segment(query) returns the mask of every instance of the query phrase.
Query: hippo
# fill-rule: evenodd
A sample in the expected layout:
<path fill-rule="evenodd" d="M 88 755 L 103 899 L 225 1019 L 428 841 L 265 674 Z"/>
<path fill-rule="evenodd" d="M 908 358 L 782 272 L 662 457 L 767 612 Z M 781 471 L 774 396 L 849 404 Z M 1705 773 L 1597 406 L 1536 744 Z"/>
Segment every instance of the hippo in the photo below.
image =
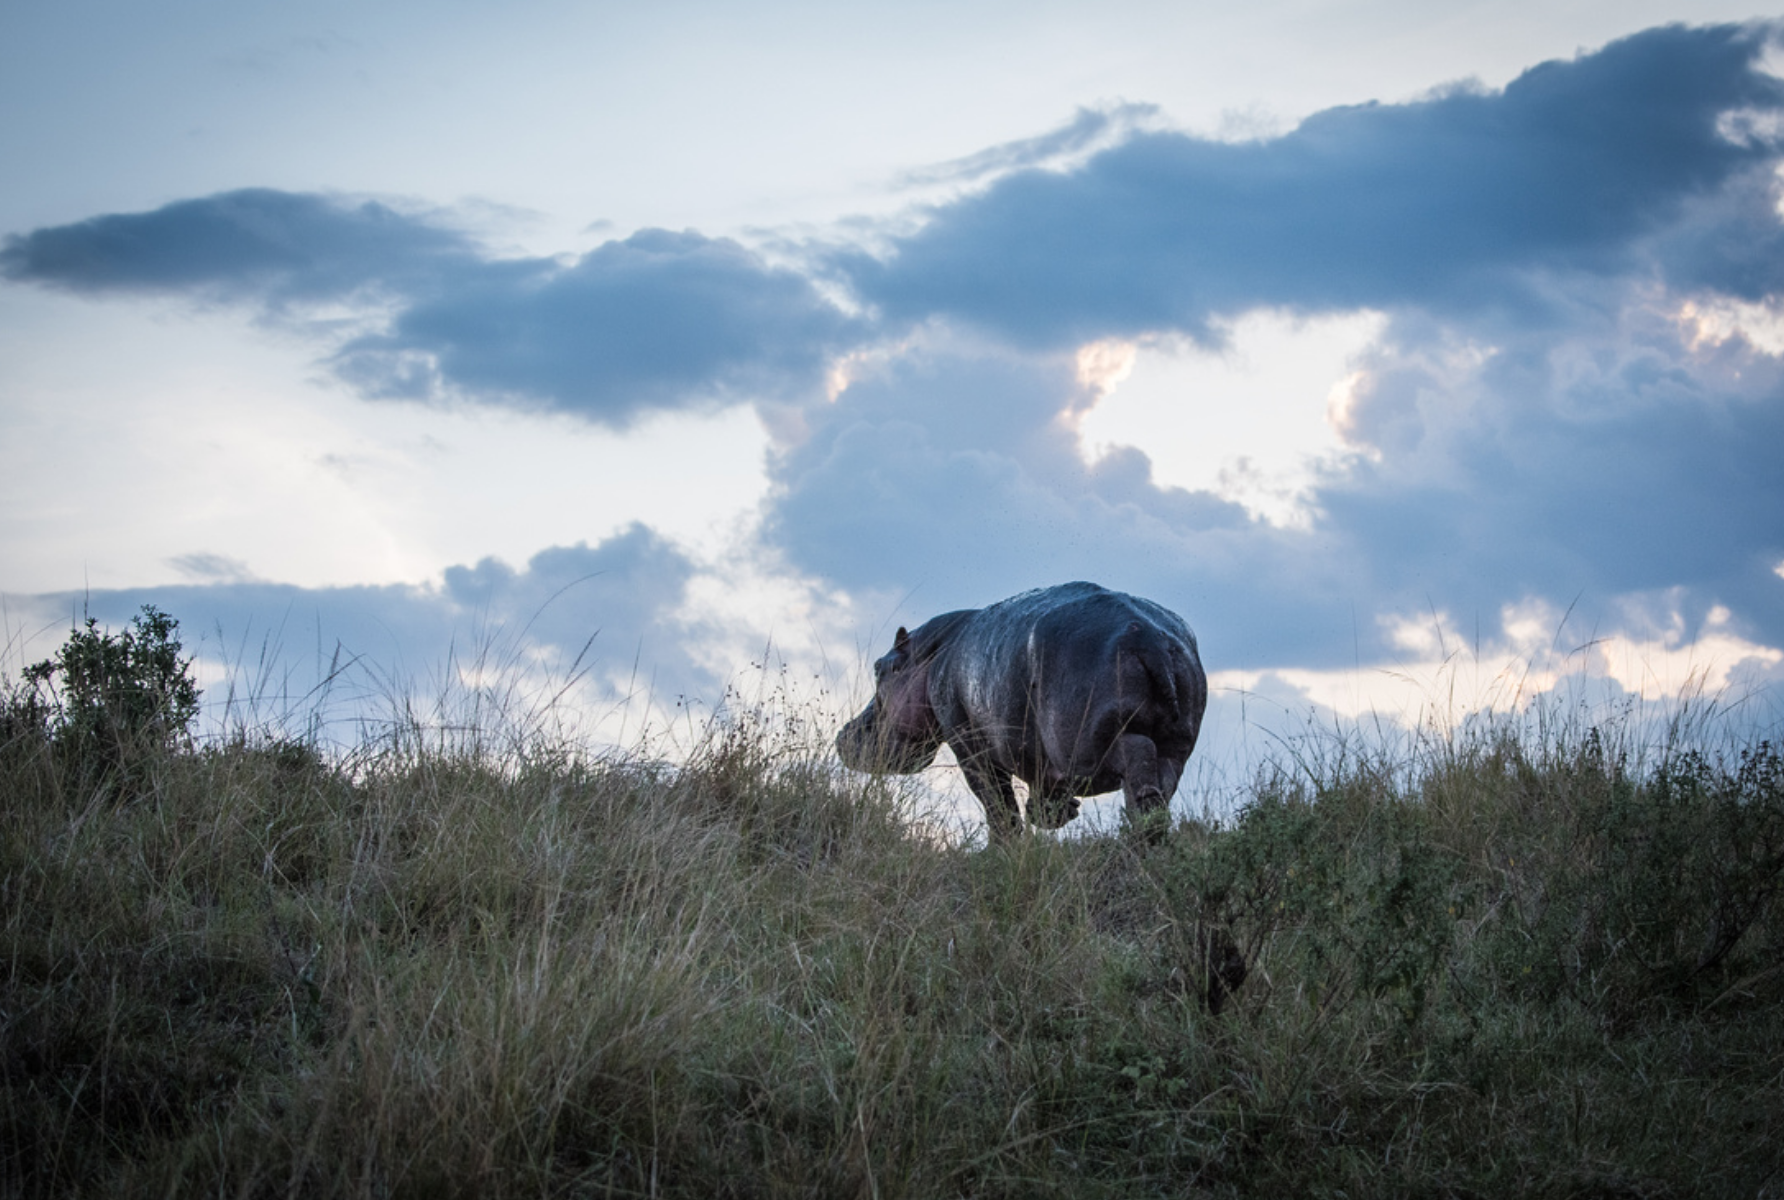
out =
<path fill-rule="evenodd" d="M 985 809 L 990 839 L 1005 843 L 1024 828 L 1012 780 L 1020 777 L 1028 787 L 1028 821 L 1039 828 L 1057 829 L 1078 816 L 1079 798 L 1122 789 L 1130 821 L 1166 809 L 1196 743 L 1207 701 L 1207 685 L 1193 633 L 1180 617 L 1154 602 L 1081 581 L 1026 592 L 987 607 L 937 615 L 913 631 L 898 628 L 892 649 L 875 663 L 876 694 L 863 711 L 840 730 L 835 745 L 845 766 L 872 773 L 914 773 L 930 765 L 944 742 L 952 748 L 970 787 Z"/>

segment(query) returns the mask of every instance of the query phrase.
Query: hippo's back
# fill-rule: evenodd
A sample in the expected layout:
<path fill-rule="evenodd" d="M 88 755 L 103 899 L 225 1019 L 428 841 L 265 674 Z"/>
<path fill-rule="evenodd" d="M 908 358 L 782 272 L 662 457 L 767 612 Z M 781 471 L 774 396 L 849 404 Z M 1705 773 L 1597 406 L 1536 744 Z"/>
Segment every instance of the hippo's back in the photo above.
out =
<path fill-rule="evenodd" d="M 1196 740 L 1207 693 L 1193 633 L 1180 617 L 1156 603 L 1085 581 L 1028 591 L 973 613 L 960 627 L 930 683 L 937 711 L 949 733 L 971 732 L 1000 764 L 1027 779 L 1096 774 L 1117 731 L 1140 725 L 1185 758 Z"/>

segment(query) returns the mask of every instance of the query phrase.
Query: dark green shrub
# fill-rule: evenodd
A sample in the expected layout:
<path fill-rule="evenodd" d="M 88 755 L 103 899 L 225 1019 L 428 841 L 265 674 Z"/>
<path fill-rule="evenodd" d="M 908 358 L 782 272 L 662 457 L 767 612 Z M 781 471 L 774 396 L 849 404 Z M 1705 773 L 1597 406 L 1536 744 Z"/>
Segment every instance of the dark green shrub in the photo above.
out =
<path fill-rule="evenodd" d="M 1732 977 L 1763 969 L 1775 960 L 1777 935 L 1772 917 L 1784 888 L 1784 761 L 1768 740 L 1742 752 L 1733 770 L 1693 750 L 1673 755 L 1644 780 L 1633 779 L 1590 735 L 1566 771 L 1577 834 L 1564 868 L 1546 871 L 1541 881 L 1513 876 L 1503 924 L 1495 931 L 1493 956 L 1507 979 L 1549 997 L 1566 994 L 1620 1019 L 1659 1002 L 1708 1003 L 1724 993 Z"/>
<path fill-rule="evenodd" d="M 0 690 L 0 762 L 10 766 L 23 763 L 49 745 L 51 711 L 34 689 L 21 683 Z"/>
<path fill-rule="evenodd" d="M 149 760 L 189 742 L 191 726 L 198 714 L 200 691 L 190 674 L 191 658 L 181 658 L 176 619 L 147 604 L 118 635 L 100 630 L 97 620 L 88 616 L 84 629 L 75 629 L 55 656 L 25 668 L 23 684 L 6 703 L 8 732 L 15 737 L 41 737 L 52 745 L 59 763 L 82 777 L 119 786 L 138 779 Z"/>
<path fill-rule="evenodd" d="M 1409 1024 L 1422 1016 L 1451 944 L 1460 901 L 1454 866 L 1426 837 L 1420 807 L 1379 793 L 1378 781 L 1362 777 L 1322 786 L 1312 802 L 1284 780 L 1265 781 L 1234 827 L 1198 839 L 1180 838 L 1158 874 L 1175 911 L 1196 913 L 1205 978 L 1217 983 L 1214 959 L 1238 956 L 1226 973 L 1239 981 L 1270 945 L 1299 961 L 1322 1009 L 1358 996 L 1390 1001 Z"/>

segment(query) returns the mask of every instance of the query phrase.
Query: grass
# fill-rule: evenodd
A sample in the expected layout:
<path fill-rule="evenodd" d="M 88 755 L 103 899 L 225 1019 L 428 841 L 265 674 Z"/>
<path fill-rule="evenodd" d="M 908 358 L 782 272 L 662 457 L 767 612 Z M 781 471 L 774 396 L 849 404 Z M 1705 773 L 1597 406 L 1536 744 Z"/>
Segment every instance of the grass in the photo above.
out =
<path fill-rule="evenodd" d="M 248 736 L 153 755 L 124 785 L 74 769 L 28 730 L 0 746 L 0 1188 L 6 1195 L 427 1196 L 1754 1196 L 1784 1194 L 1784 769 L 1764 742 L 1718 757 L 1677 745 L 1634 768 L 1615 728 L 1536 736 L 1503 726 L 1373 750 L 1332 738 L 1264 767 L 1230 822 L 1182 822 L 1160 845 L 1112 834 L 979 851 L 927 835 L 898 787 L 837 771 L 816 732 L 758 713 L 718 722 L 681 765 L 586 753 L 546 739 L 397 731 L 335 758 L 300 743 Z M 1216 1015 L 1209 987 L 1243 960 L 1247 977 Z"/>

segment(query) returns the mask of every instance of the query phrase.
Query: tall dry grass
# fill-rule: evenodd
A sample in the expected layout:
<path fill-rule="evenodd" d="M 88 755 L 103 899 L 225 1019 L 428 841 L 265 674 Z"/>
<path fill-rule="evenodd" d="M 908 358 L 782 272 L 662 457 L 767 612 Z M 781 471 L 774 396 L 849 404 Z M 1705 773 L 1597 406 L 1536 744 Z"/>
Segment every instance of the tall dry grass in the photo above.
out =
<path fill-rule="evenodd" d="M 16 730 L 0 749 L 0 1186 L 9 1195 L 494 1196 L 1762 1195 L 1784 1191 L 1784 773 L 1769 743 L 1705 753 L 1681 742 L 1634 763 L 1615 728 L 1486 727 L 1386 746 L 1330 738 L 1283 748 L 1227 823 L 1183 821 L 1161 845 L 1112 833 L 983 851 L 932 836 L 899 786 L 839 772 L 819 730 L 761 709 L 714 721 L 683 762 L 589 753 L 533 724 L 518 738 L 492 726 L 441 730 L 402 720 L 345 753 L 243 732 L 201 748 L 168 747 L 122 789 L 95 782 Z M 1217 1015 L 1209 986 L 1237 954 L 1249 975 Z"/>

